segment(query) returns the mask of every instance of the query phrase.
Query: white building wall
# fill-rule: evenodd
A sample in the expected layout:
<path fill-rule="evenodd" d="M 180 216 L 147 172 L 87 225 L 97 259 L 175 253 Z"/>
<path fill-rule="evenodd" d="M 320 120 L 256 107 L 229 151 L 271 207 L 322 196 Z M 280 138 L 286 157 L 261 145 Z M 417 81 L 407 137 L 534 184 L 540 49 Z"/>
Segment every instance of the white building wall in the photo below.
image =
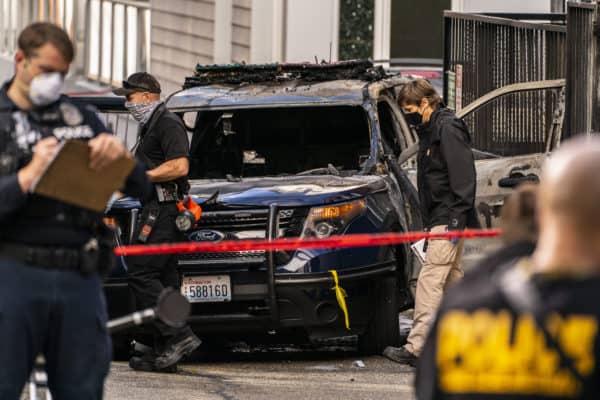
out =
<path fill-rule="evenodd" d="M 214 63 L 221 64 L 229 63 L 231 61 L 232 53 L 232 28 L 233 6 L 232 0 L 219 0 L 215 2 L 213 47 Z"/>
<path fill-rule="evenodd" d="M 284 42 L 283 38 L 284 34 L 284 4 L 282 0 L 252 0 L 251 13 L 250 63 L 267 63 L 277 61 L 281 61 L 283 57 Z"/>
<path fill-rule="evenodd" d="M 232 21 L 232 53 L 231 60 L 235 62 L 240 62 L 242 61 L 249 62 L 250 60 L 251 30 L 252 30 L 251 20 L 252 16 L 252 0 L 233 0 Z"/>
<path fill-rule="evenodd" d="M 215 7 L 214 0 L 151 0 L 152 11 L 151 24 L 151 51 L 150 72 L 157 77 L 163 88 L 163 92 L 167 94 L 181 88 L 185 77 L 191 75 L 197 63 L 212 64 L 214 57 Z"/>
<path fill-rule="evenodd" d="M 390 36 L 391 30 L 391 5 L 392 0 L 375 0 L 374 37 L 373 58 L 376 60 L 390 60 L 390 52 L 391 40 Z M 383 64 L 387 66 L 388 62 Z"/>
<path fill-rule="evenodd" d="M 250 58 L 251 27 L 252 4 L 251 0 L 217 0 L 215 4 L 214 47 L 214 63 L 248 62 Z"/>
<path fill-rule="evenodd" d="M 285 61 L 291 62 L 314 61 L 316 56 L 319 61 L 332 59 L 332 61 L 337 60 L 338 51 L 339 11 L 339 0 L 287 0 L 287 8 L 285 54 Z"/>
<path fill-rule="evenodd" d="M 339 25 L 339 10 L 340 0 L 252 0 L 251 11 L 251 20 L 250 61 L 254 63 L 281 62 L 299 62 L 319 60 L 330 60 L 334 61 L 338 59 Z"/>

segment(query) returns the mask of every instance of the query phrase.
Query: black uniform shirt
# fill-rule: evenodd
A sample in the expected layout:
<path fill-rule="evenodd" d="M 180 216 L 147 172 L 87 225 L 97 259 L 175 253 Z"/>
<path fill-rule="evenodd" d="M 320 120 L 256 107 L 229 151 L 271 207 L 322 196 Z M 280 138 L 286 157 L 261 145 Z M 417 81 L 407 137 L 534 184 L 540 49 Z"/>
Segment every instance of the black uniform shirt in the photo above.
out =
<path fill-rule="evenodd" d="M 418 127 L 419 140 L 418 163 L 418 188 L 424 227 L 429 228 L 438 225 L 448 225 L 449 229 L 463 229 L 467 227 L 479 227 L 475 211 L 476 174 L 471 146 L 471 139 L 465 123 L 457 118 L 451 110 L 440 107 L 433 112 L 429 121 Z"/>
<path fill-rule="evenodd" d="M 563 398 L 600 399 L 600 338 L 599 334 L 600 308 L 600 276 L 577 277 L 566 276 L 534 275 L 531 279 L 538 292 L 546 326 L 584 380 L 579 382 L 561 361 L 555 348 L 547 342 L 531 314 L 518 312 L 510 306 L 498 283 L 483 274 L 478 274 L 451 287 L 445 296 L 419 359 L 415 383 L 417 398 L 421 400 L 442 399 L 554 399 Z M 526 268 L 531 265 L 529 259 L 522 259 L 517 268 Z"/>
<path fill-rule="evenodd" d="M 181 119 L 176 115 L 168 110 L 164 104 L 160 104 L 153 113 L 150 119 L 140 130 L 140 141 L 135 153 L 138 158 L 147 164 L 148 168 L 153 169 L 166 162 L 175 159 L 189 156 L 189 141 L 186 129 Z M 189 186 L 187 177 L 182 177 L 175 180 L 180 194 L 187 193 Z"/>
<path fill-rule="evenodd" d="M 102 217 L 101 215 L 42 196 L 23 193 L 18 181 L 17 172 L 28 164 L 32 157 L 32 150 L 37 141 L 46 137 L 55 136 L 58 140 L 77 139 L 87 140 L 101 133 L 109 132 L 98 117 L 94 108 L 90 106 L 80 106 L 73 103 L 65 96 L 48 106 L 29 110 L 20 110 L 7 95 L 10 80 L 0 88 L 0 241 L 39 245 L 68 246 L 78 246 L 86 242 L 93 234 L 91 225 Z M 147 196 L 151 188 L 142 165 L 138 163 L 128 178 L 122 192 L 133 197 L 143 198 Z"/>

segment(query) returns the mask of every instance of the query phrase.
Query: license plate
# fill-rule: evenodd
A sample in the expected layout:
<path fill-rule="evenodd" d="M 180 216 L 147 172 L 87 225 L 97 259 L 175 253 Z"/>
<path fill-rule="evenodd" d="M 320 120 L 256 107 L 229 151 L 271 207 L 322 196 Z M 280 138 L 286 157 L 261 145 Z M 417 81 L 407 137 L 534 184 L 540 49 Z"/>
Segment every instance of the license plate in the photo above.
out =
<path fill-rule="evenodd" d="M 214 275 L 210 276 L 187 276 L 182 279 L 181 293 L 190 303 L 207 302 L 226 302 L 231 301 L 231 284 L 229 275 Z"/>

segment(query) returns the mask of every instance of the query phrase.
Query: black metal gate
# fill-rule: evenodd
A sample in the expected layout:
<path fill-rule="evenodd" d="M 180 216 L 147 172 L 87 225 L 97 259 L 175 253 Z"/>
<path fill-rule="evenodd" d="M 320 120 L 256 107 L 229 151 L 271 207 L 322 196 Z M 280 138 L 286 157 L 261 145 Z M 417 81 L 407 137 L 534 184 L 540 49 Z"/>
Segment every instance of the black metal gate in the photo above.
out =
<path fill-rule="evenodd" d="M 445 32 L 444 69 L 447 73 L 444 92 L 448 104 L 458 110 L 490 91 L 514 83 L 566 78 L 566 29 L 564 25 L 526 22 L 497 17 L 450 12 L 444 12 Z M 559 97 L 557 90 L 519 93 L 503 97 L 483 108 L 466 119 L 474 137 L 474 148 L 501 155 L 511 155 L 544 152 L 547 136 L 552 126 L 554 109 Z"/>
<path fill-rule="evenodd" d="M 599 55 L 598 34 L 599 8 L 598 3 L 595 1 L 591 3 L 568 2 L 568 30 L 567 39 L 568 43 L 567 54 L 568 61 L 567 82 L 567 99 L 566 130 L 565 135 L 571 136 L 583 133 L 600 131 L 599 98 L 599 71 L 600 63 L 598 59 Z"/>

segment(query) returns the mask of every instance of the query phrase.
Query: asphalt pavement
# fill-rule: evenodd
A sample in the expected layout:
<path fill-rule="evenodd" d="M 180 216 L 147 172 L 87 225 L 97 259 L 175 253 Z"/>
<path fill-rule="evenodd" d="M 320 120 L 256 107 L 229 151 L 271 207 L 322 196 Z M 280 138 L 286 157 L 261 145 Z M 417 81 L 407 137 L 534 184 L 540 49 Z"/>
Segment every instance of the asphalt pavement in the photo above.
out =
<path fill-rule="evenodd" d="M 220 400 L 297 400 L 334 400 L 338 399 L 351 400 L 378 399 L 410 400 L 414 398 L 412 386 L 414 377 L 414 368 L 393 362 L 381 356 L 362 357 L 357 353 L 355 338 L 347 338 L 319 346 L 303 344 L 250 344 L 243 342 L 227 342 L 216 345 L 204 342 L 199 353 L 194 355 L 193 360 L 181 363 L 176 374 L 138 372 L 131 370 L 126 362 L 113 362 L 110 374 L 105 386 L 105 400 L 112 400 Z M 412 325 L 412 316 L 410 311 L 399 314 L 400 335 L 403 339 L 407 337 Z"/>
<path fill-rule="evenodd" d="M 275 399 L 298 400 L 321 399 L 325 400 L 342 399 L 348 400 L 369 399 L 413 399 L 412 386 L 414 368 L 398 364 L 379 356 L 361 358 L 351 352 L 347 354 L 337 352 L 297 353 L 292 351 L 273 354 L 249 354 L 243 357 L 228 357 L 215 361 L 210 360 L 181 364 L 177 374 L 144 373 L 131 370 L 125 362 L 113 362 L 105 388 L 105 400 L 157 400 L 161 399 L 178 400 L 239 400 L 264 400 Z"/>

